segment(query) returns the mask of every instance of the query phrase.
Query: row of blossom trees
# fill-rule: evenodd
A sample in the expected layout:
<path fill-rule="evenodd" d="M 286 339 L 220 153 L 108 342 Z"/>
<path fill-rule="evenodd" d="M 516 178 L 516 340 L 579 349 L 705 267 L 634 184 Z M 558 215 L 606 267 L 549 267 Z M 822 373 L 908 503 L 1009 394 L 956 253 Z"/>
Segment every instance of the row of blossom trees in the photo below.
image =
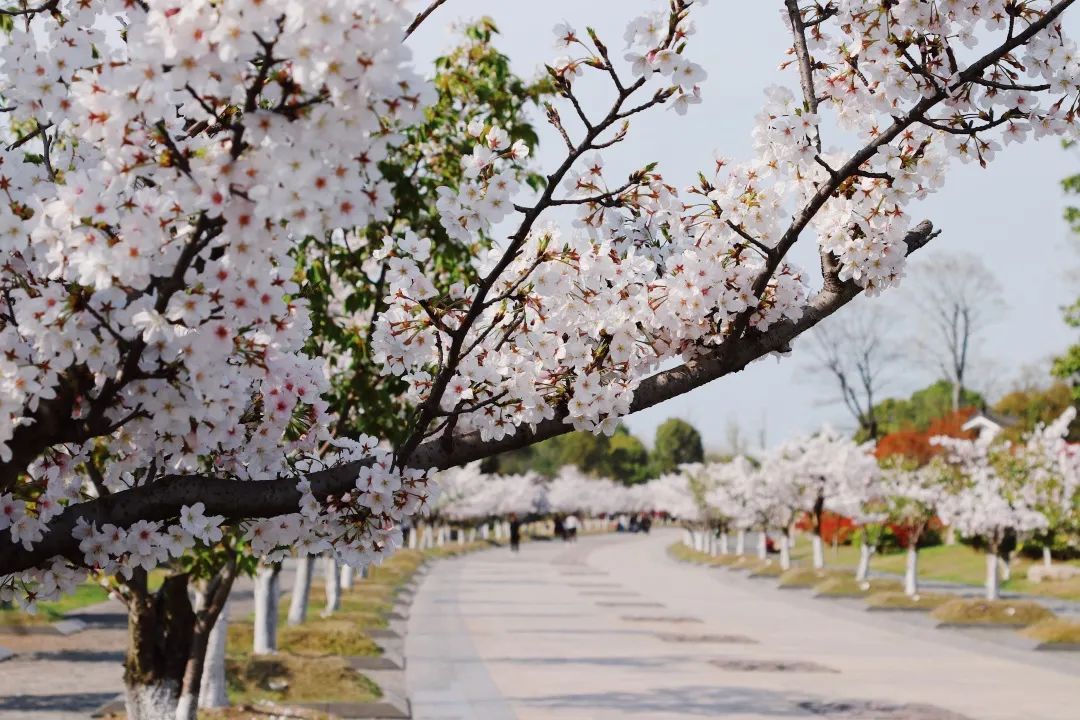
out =
<path fill-rule="evenodd" d="M 192 715 L 203 646 L 242 553 L 271 566 L 296 547 L 332 552 L 346 566 L 373 562 L 402 543 L 401 526 L 427 505 L 429 474 L 578 429 L 611 432 L 623 418 L 777 353 L 863 292 L 878 294 L 902 281 L 907 257 L 935 238 L 932 223 L 912 217 L 908 204 L 938 190 L 953 162 L 989 162 L 1002 144 L 1048 135 L 1076 138 L 1080 69 L 1061 17 L 1076 0 L 784 1 L 781 16 L 791 36 L 790 56 L 765 98 L 745 155 L 676 184 L 644 157 L 624 180 L 603 164 L 641 114 L 666 105 L 681 114 L 699 103 L 705 79 L 739 68 L 704 68 L 692 60 L 698 1 L 672 0 L 626 22 L 622 49 L 592 31 L 561 24 L 548 80 L 554 94 L 543 116 L 566 152 L 538 174 L 527 172 L 534 136 L 515 131 L 515 112 L 448 113 L 456 121 L 435 129 L 424 126 L 446 87 L 419 76 L 406 40 L 420 22 L 397 0 L 187 0 L 18 0 L 0 10 L 0 409 L 0 598 L 31 602 L 69 592 L 94 571 L 119 576 L 128 602 L 132 642 L 127 662 L 127 715 L 134 720 L 168 718 Z M 177 571 L 156 591 L 147 582 L 149 571 L 223 540 L 230 549 L 202 580 L 209 603 L 198 612 L 189 601 L 191 575 Z M 800 241 L 820 258 L 808 272 L 790 262 Z M 423 212 L 402 212 L 402 199 L 417 196 Z M 492 245 L 493 227 L 511 225 L 506 241 Z M 574 211 L 574 224 L 556 225 L 564 208 Z"/>
<path fill-rule="evenodd" d="M 999 563 L 1007 538 L 1029 537 L 1043 544 L 1047 563 L 1055 536 L 1080 534 L 1080 451 L 1064 439 L 1075 412 L 1072 408 L 1053 424 L 1035 430 L 1021 444 L 988 437 L 974 440 L 940 437 L 934 440 L 944 451 L 928 465 L 913 468 L 890 462 L 881 468 L 872 453 L 872 443 L 861 445 L 826 428 L 815 435 L 780 445 L 756 463 L 741 457 L 725 463 L 682 466 L 678 477 L 661 478 L 668 492 L 680 493 L 680 498 L 667 503 L 679 517 L 720 534 L 719 552 L 728 552 L 728 531 L 759 531 L 759 554 L 764 557 L 765 536 L 772 531 L 781 534 L 780 563 L 785 570 L 790 567 L 791 532 L 797 521 L 807 519 L 811 532 L 813 567 L 823 568 L 822 515 L 828 511 L 851 519 L 859 531 L 860 557 L 855 573 L 860 582 L 868 577 L 871 558 L 883 525 L 893 525 L 906 549 L 905 593 L 918 593 L 918 545 L 936 518 L 987 550 L 986 597 L 996 599 L 1000 591 Z M 735 552 L 744 552 L 740 541 Z"/>

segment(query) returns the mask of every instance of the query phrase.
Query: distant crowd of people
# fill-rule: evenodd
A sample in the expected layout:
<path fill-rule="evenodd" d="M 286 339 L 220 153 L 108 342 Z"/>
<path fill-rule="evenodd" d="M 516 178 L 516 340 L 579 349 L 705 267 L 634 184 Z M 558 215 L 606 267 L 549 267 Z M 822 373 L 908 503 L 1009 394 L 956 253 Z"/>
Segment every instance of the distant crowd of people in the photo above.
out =
<path fill-rule="evenodd" d="M 629 532 L 633 533 L 640 532 L 648 534 L 651 528 L 652 520 L 652 516 L 644 512 L 632 515 L 622 514 L 616 518 L 616 532 Z"/>

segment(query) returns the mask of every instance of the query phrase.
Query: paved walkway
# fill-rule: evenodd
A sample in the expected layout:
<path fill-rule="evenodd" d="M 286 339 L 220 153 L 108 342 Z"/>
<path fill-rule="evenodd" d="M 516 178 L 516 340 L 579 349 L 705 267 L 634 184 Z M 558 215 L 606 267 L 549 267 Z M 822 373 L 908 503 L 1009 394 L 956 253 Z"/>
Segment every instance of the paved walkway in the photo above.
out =
<path fill-rule="evenodd" d="M 666 556 L 666 547 L 680 536 L 670 529 L 653 535 L 585 538 L 574 545 L 536 542 L 524 545 L 518 557 L 503 548 L 435 564 L 418 591 L 411 612 L 406 640 L 407 676 L 415 720 L 505 720 L 576 720 L 696 718 L 827 718 L 843 720 L 1075 720 L 1080 702 L 1080 668 L 1075 659 L 1011 648 L 906 621 L 890 619 L 723 571 L 679 563 Z"/>

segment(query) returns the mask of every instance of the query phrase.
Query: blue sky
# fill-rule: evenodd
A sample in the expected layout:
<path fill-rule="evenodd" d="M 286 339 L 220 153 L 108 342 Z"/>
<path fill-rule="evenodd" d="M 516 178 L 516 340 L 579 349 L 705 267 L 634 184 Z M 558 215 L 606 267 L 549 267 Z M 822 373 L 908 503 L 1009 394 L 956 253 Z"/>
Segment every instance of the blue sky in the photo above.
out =
<path fill-rule="evenodd" d="M 1080 170 L 1080 152 L 1063 150 L 1057 141 L 1049 140 L 1009 147 L 989 168 L 954 165 L 945 189 L 913 209 L 918 218 L 931 219 L 944 233 L 911 264 L 910 279 L 942 252 L 963 251 L 979 255 L 1005 288 L 1006 308 L 987 332 L 974 385 L 993 394 L 1006 391 L 1025 368 L 1041 366 L 1076 337 L 1061 320 L 1059 309 L 1080 294 L 1075 268 L 1080 265 L 1079 245 L 1061 220 L 1065 199 L 1059 188 L 1060 178 Z M 710 167 L 713 150 L 738 161 L 749 157 L 749 135 L 766 86 L 794 82 L 791 74 L 778 71 L 789 43 L 779 0 L 734 3 L 714 2 L 694 12 L 699 33 L 690 40 L 689 55 L 709 71 L 701 103 L 683 118 L 665 109 L 646 114 L 632 126 L 630 138 L 617 151 L 605 155 L 609 167 L 630 169 L 657 159 L 666 178 L 680 188 L 692 182 L 698 170 Z M 631 429 L 649 442 L 657 424 L 674 415 L 696 424 L 709 447 L 723 448 L 729 424 L 735 422 L 755 443 L 762 433 L 770 445 L 828 422 L 843 428 L 851 425 L 842 408 L 830 402 L 830 388 L 810 368 L 805 338 L 785 360 L 765 359 L 741 372 L 627 419 Z M 530 78 L 560 53 L 553 46 L 552 26 L 564 19 L 580 30 L 593 26 L 618 58 L 626 22 L 643 11 L 666 5 L 655 0 L 547 0 L 541 3 L 502 0 L 449 0 L 409 39 L 419 67 L 430 67 L 430 60 L 452 43 L 451 24 L 485 15 L 493 17 L 503 34 L 496 44 L 511 57 L 515 71 Z M 886 306 L 896 323 L 897 338 L 910 338 L 919 328 L 910 284 L 871 301 Z M 904 395 L 935 378 L 916 362 L 908 362 L 894 375 L 887 394 Z M 544 133 L 537 157 L 539 169 L 550 169 L 562 159 L 553 135 Z M 808 269 L 816 266 L 812 241 L 804 240 L 794 259 Z M 1073 37 L 1080 37 L 1080 9 L 1065 13 Z"/>

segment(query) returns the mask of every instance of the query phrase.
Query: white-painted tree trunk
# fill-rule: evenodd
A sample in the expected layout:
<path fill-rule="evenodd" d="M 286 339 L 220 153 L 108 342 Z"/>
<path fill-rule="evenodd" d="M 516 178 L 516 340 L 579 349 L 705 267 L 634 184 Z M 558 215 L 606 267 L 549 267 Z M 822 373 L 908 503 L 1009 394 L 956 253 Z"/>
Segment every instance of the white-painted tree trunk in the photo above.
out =
<path fill-rule="evenodd" d="M 1011 578 L 1011 558 L 1004 558 L 999 556 L 1000 564 L 1000 577 L 1002 582 L 1008 582 Z"/>
<path fill-rule="evenodd" d="M 999 584 L 999 558 L 995 552 L 989 551 L 986 555 L 986 567 L 985 596 L 987 600 L 996 600 L 1000 598 Z"/>
<path fill-rule="evenodd" d="M 477 530 L 475 526 L 469 529 L 467 539 L 469 543 L 475 543 L 477 538 Z"/>
<path fill-rule="evenodd" d="M 824 549 L 822 538 L 819 535 L 815 534 L 812 537 L 812 560 L 814 569 L 822 570 L 825 566 Z"/>
<path fill-rule="evenodd" d="M 287 623 L 291 626 L 300 625 L 306 620 L 309 596 L 315 558 L 313 555 L 304 555 L 298 559 L 290 601 Z"/>
<path fill-rule="evenodd" d="M 694 533 L 688 528 L 684 528 L 683 544 L 692 549 L 694 548 Z"/>
<path fill-rule="evenodd" d="M 785 571 L 791 568 L 791 546 L 787 535 L 785 535 L 779 544 L 780 548 L 780 568 Z"/>
<path fill-rule="evenodd" d="M 910 597 L 915 595 L 919 592 L 918 583 L 918 551 L 915 543 L 911 542 L 906 551 L 906 558 L 904 582 L 904 590 L 906 595 Z"/>
<path fill-rule="evenodd" d="M 277 650 L 277 629 L 278 617 L 280 564 L 268 565 L 260 563 L 256 573 L 254 601 L 255 605 L 253 636 L 253 654 L 258 655 L 274 654 Z"/>
<path fill-rule="evenodd" d="M 334 554 L 329 554 L 323 559 L 324 565 L 325 606 L 321 613 L 321 617 L 328 617 L 340 609 L 341 601 L 340 563 Z"/>
<path fill-rule="evenodd" d="M 955 545 L 957 542 L 957 534 L 954 527 L 950 526 L 946 528 L 944 539 L 944 544 L 948 546 Z"/>
<path fill-rule="evenodd" d="M 729 554 L 729 538 L 728 533 L 725 531 L 720 534 L 719 543 L 719 550 L 720 554 L 725 555 Z"/>
<path fill-rule="evenodd" d="M 229 601 L 226 601 L 209 635 L 200 685 L 198 708 L 220 708 L 229 706 L 225 669 L 225 659 L 228 624 Z"/>
<path fill-rule="evenodd" d="M 410 529 L 407 547 L 411 550 L 417 550 L 418 544 L 419 525 L 415 525 Z"/>
<path fill-rule="evenodd" d="M 490 529 L 488 524 L 481 525 L 480 531 L 480 535 L 482 540 L 487 541 L 489 538 L 489 533 Z"/>
<path fill-rule="evenodd" d="M 465 544 L 465 532 L 463 528 L 459 528 L 456 530 L 457 542 L 459 546 Z"/>
<path fill-rule="evenodd" d="M 1053 563 L 1051 548 L 1044 546 L 1042 549 L 1042 555 L 1043 563 L 1045 567 L 1051 567 Z"/>
<path fill-rule="evenodd" d="M 873 548 L 864 541 L 860 541 L 860 556 L 856 571 L 855 578 L 857 582 L 864 582 L 868 579 L 869 575 L 871 559 L 873 552 Z"/>
<path fill-rule="evenodd" d="M 735 554 L 740 557 L 745 554 L 745 549 L 746 531 L 743 529 L 738 529 L 736 536 L 736 547 Z"/>
<path fill-rule="evenodd" d="M 354 569 L 349 565 L 345 564 L 341 564 L 340 569 L 340 586 L 343 591 L 352 590 L 354 586 Z"/>
<path fill-rule="evenodd" d="M 128 720 L 175 720 L 180 692 L 180 682 L 173 680 L 167 680 L 151 684 L 127 685 L 125 689 L 125 710 Z"/>
<path fill-rule="evenodd" d="M 767 543 L 768 541 L 767 534 L 763 531 L 758 534 L 757 551 L 758 558 L 763 560 L 767 558 Z"/>

